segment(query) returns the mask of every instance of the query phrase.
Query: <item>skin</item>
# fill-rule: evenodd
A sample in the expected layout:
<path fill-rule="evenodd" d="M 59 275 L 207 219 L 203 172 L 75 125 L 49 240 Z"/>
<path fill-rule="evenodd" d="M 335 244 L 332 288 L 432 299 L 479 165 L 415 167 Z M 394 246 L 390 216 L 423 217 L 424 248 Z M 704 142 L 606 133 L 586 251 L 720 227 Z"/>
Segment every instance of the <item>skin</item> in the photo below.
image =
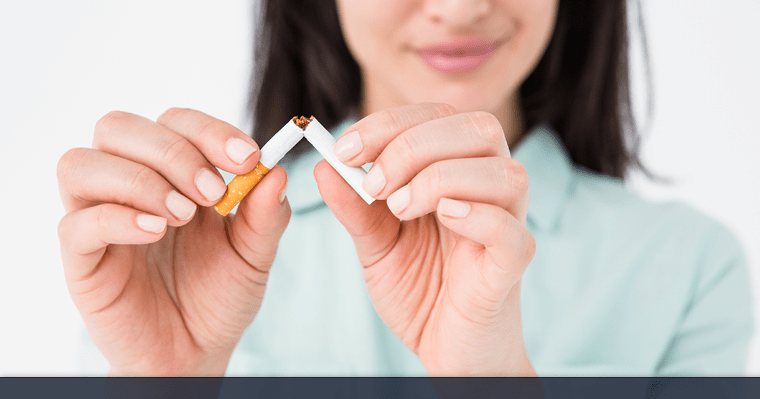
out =
<path fill-rule="evenodd" d="M 528 203 L 528 178 L 522 165 L 510 158 L 509 145 L 519 139 L 521 127 L 517 88 L 539 59 L 550 37 L 557 1 L 374 0 L 358 2 L 338 0 L 339 15 L 348 44 L 364 73 L 363 117 L 335 145 L 340 158 L 349 165 L 375 162 L 369 175 L 386 177 L 374 196 L 380 200 L 368 207 L 325 161 L 313 171 L 324 200 L 353 238 L 371 299 L 384 323 L 418 356 L 430 375 L 535 375 L 523 343 L 519 301 L 521 278 L 535 251 L 535 242 L 525 226 Z M 111 112 L 97 122 L 92 147 L 69 150 L 58 162 L 58 181 L 66 212 L 58 227 L 68 289 L 94 342 L 109 361 L 112 375 L 223 375 L 234 348 L 259 309 L 280 238 L 291 216 L 284 192 L 288 180 L 284 170 L 276 166 L 241 203 L 236 214 L 223 218 L 210 208 L 220 196 L 208 199 L 201 191 L 213 178 L 221 179 L 214 166 L 239 175 L 254 169 L 259 152 L 227 151 L 231 139 L 239 139 L 255 151 L 258 143 L 232 126 L 193 109 L 170 109 L 154 122 L 130 113 Z M 469 73 L 445 74 L 426 66 L 412 49 L 466 36 L 504 40 L 487 63 Z M 190 215 L 174 216 L 169 205 L 184 202 L 191 205 Z M 158 225 L 148 231 L 140 227 L 151 214 Z M 197 184 L 205 169 L 206 184 Z"/>
<path fill-rule="evenodd" d="M 528 204 L 528 178 L 522 165 L 510 158 L 509 145 L 520 138 L 521 126 L 517 89 L 539 60 L 551 35 L 557 7 L 556 0 L 527 1 L 434 1 L 338 0 L 339 15 L 346 41 L 361 68 L 364 80 L 363 112 L 369 115 L 346 131 L 335 147 L 345 163 L 354 166 L 374 162 L 364 186 L 371 195 L 370 176 L 382 174 L 385 185 L 375 198 L 388 200 L 366 207 L 350 195 L 330 168 L 321 163 L 315 173 L 323 198 L 354 239 L 369 294 L 380 317 L 420 359 L 430 375 L 535 375 L 523 344 L 519 298 L 521 278 L 535 251 L 535 242 L 525 226 Z M 486 63 L 470 73 L 444 74 L 425 64 L 415 50 L 435 44 L 473 36 L 486 41 L 504 40 Z M 448 211 L 452 207 L 468 210 L 465 216 Z"/>
<path fill-rule="evenodd" d="M 278 243 L 290 217 L 290 208 L 286 200 L 280 201 L 288 178 L 281 167 L 273 168 L 255 190 L 243 200 L 234 216 L 223 219 L 211 206 L 217 201 L 205 198 L 196 187 L 195 178 L 202 170 L 217 166 L 235 173 L 244 173 L 254 168 L 259 159 L 258 150 L 240 165 L 225 155 L 225 145 L 230 138 L 242 139 L 256 148 L 252 139 L 236 128 L 197 111 L 171 108 L 154 122 L 132 114 L 111 111 L 96 124 L 92 149 L 77 148 L 64 153 L 58 164 L 59 188 L 67 213 L 59 224 L 59 236 L 67 286 L 93 341 L 110 363 L 112 375 L 223 375 L 233 349 L 259 308 Z M 180 220 L 169 211 L 166 200 L 172 191 L 178 191 L 198 206 L 189 220 Z M 137 223 L 140 214 L 156 215 L 167 223 L 158 233 L 142 230 Z"/>
<path fill-rule="evenodd" d="M 423 102 L 440 102 L 450 104 L 459 112 L 486 111 L 497 117 L 511 145 L 515 143 L 521 131 L 519 104 L 517 98 L 518 87 L 533 69 L 543 53 L 550 37 L 558 4 L 557 0 L 390 0 L 371 0 L 363 1 L 337 0 L 342 29 L 348 46 L 361 68 L 364 81 L 364 111 L 366 115 L 385 109 Z M 434 71 L 420 59 L 414 50 L 463 37 L 474 37 L 486 40 L 502 42 L 489 61 L 477 70 L 467 74 L 449 75 Z"/>

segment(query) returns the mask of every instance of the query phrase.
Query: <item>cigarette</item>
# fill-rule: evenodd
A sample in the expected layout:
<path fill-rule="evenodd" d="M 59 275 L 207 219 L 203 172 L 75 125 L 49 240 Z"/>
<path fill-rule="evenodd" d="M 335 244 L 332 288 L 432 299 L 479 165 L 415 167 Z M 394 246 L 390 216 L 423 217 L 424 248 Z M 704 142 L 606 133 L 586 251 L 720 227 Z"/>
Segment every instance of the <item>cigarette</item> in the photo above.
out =
<path fill-rule="evenodd" d="M 357 167 L 351 167 L 344 164 L 338 159 L 333 150 L 334 145 L 336 140 L 332 136 L 317 120 L 313 118 L 306 123 L 304 131 L 304 136 L 343 178 L 364 200 L 367 204 L 371 204 L 375 200 L 370 195 L 366 193 L 362 187 L 363 180 L 367 173 L 364 169 Z"/>
<path fill-rule="evenodd" d="M 308 118 L 302 117 L 294 117 L 269 140 L 261 149 L 260 161 L 252 171 L 244 175 L 239 175 L 231 180 L 223 197 L 214 207 L 219 214 L 226 216 L 299 141 L 305 137 L 364 200 L 369 205 L 375 200 L 363 190 L 362 185 L 363 180 L 367 173 L 361 168 L 348 166 L 339 161 L 333 150 L 335 140 L 329 132 L 312 116 Z"/>
<path fill-rule="evenodd" d="M 260 161 L 252 171 L 244 175 L 239 175 L 231 180 L 223 197 L 214 207 L 217 212 L 225 217 L 259 182 L 304 136 L 303 123 L 308 124 L 308 120 L 303 117 L 299 119 L 295 117 L 284 126 L 261 148 Z"/>

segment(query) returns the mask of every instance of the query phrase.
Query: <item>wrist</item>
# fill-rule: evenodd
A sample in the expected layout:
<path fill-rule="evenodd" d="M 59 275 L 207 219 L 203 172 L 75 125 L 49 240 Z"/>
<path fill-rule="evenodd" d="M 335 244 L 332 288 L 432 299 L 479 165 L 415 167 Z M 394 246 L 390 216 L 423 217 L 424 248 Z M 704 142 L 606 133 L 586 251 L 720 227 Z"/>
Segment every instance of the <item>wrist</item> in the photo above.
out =
<path fill-rule="evenodd" d="M 222 355 L 205 357 L 201 359 L 192 360 L 166 359 L 147 361 L 129 365 L 112 365 L 108 374 L 109 377 L 131 377 L 135 376 L 158 377 L 223 377 L 231 356 L 231 352 Z"/>
<path fill-rule="evenodd" d="M 457 376 L 480 377 L 537 377 L 537 374 L 527 354 L 523 351 L 521 355 L 515 356 L 506 356 L 497 361 L 488 361 L 478 364 L 474 363 L 466 364 L 451 364 L 447 365 L 437 364 L 424 364 L 427 374 L 432 377 L 453 377 Z"/>

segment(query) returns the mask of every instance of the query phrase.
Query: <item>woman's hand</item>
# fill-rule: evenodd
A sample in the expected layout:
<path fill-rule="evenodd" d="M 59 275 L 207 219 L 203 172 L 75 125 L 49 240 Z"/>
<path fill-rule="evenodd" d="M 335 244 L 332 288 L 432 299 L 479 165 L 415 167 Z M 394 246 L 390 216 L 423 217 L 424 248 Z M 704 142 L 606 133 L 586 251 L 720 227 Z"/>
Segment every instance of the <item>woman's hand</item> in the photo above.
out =
<path fill-rule="evenodd" d="M 67 213 L 59 223 L 59 238 L 68 289 L 94 342 L 111 364 L 111 374 L 144 375 L 222 375 L 237 342 L 258 311 L 279 240 L 289 220 L 290 208 L 284 198 L 287 177 L 283 168 L 275 167 L 241 203 L 236 215 L 224 219 L 211 208 L 225 191 L 225 185 L 215 166 L 239 175 L 253 170 L 259 159 L 256 143 L 242 132 L 230 125 L 199 112 L 186 109 L 170 109 L 154 122 L 132 114 L 117 112 L 108 113 L 96 125 L 92 149 L 73 149 L 64 154 L 58 164 L 58 177 L 61 196 Z"/>
<path fill-rule="evenodd" d="M 354 239 L 370 298 L 383 321 L 420 359 L 430 375 L 535 375 L 523 343 L 520 310 L 520 280 L 535 251 L 535 241 L 525 225 L 528 206 L 528 181 L 524 166 L 511 158 L 502 128 L 494 116 L 479 112 L 459 114 L 446 104 L 418 104 L 383 111 L 370 115 L 353 125 L 334 147 L 346 164 L 356 166 L 375 161 L 364 183 L 365 190 L 378 199 L 388 199 L 367 206 L 327 163 L 318 164 L 315 175 L 325 201 Z"/>

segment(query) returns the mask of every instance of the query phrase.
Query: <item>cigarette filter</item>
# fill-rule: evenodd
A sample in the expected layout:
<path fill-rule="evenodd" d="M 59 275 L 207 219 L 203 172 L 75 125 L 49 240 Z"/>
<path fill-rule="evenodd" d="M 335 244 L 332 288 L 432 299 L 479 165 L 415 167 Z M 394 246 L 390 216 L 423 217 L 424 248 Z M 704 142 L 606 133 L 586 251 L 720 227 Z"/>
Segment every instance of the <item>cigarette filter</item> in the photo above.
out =
<path fill-rule="evenodd" d="M 339 161 L 333 150 L 335 140 L 329 132 L 314 118 L 305 127 L 304 136 L 321 154 L 355 191 L 364 199 L 367 204 L 371 204 L 374 200 L 370 195 L 366 193 L 362 187 L 363 180 L 367 173 L 364 169 L 357 167 L 351 167 L 346 165 Z"/>
<path fill-rule="evenodd" d="M 256 167 L 250 172 L 244 175 L 239 175 L 231 180 L 223 197 L 214 207 L 222 216 L 226 216 L 255 186 L 284 156 L 291 149 L 304 137 L 304 132 L 302 128 L 297 125 L 298 119 L 295 117 L 284 126 L 261 148 L 260 160 Z"/>

